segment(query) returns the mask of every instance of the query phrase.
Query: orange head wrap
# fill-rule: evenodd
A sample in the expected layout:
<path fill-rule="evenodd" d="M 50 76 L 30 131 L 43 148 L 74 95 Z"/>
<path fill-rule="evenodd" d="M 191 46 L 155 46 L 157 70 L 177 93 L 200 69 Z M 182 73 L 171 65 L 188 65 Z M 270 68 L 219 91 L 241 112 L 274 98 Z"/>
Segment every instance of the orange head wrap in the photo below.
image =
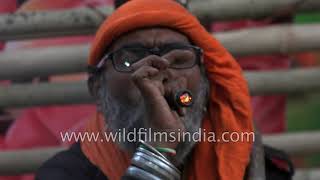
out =
<path fill-rule="evenodd" d="M 201 26 L 197 19 L 184 8 L 173 0 L 131 0 L 115 11 L 101 26 L 97 33 L 92 46 L 88 63 L 90 65 L 96 65 L 107 47 L 114 40 L 124 33 L 140 28 L 153 27 L 158 26 L 172 28 L 186 35 L 195 44 L 204 50 L 204 63 L 211 86 L 209 109 L 208 115 L 204 118 L 202 126 L 208 132 L 214 132 L 216 137 L 221 137 L 223 132 L 253 132 L 251 105 L 246 81 L 242 75 L 241 69 L 235 60 L 217 40 Z M 218 142 L 214 143 L 206 141 L 202 141 L 197 144 L 192 153 L 192 158 L 187 164 L 187 170 L 183 174 L 190 179 L 243 179 L 246 167 L 248 165 L 252 142 Z M 88 142 L 86 141 L 82 143 L 82 150 L 91 162 L 97 166 L 111 179 L 119 179 L 131 162 L 127 154 L 118 149 L 117 145 L 111 142 Z M 87 132 L 103 132 L 104 122 L 100 117 L 88 124 Z"/>

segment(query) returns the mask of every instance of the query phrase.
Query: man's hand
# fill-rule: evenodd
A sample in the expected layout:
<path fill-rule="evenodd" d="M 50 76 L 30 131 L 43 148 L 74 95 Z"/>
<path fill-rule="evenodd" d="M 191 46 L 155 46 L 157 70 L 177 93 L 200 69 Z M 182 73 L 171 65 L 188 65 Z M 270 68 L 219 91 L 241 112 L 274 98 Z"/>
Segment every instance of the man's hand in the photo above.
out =
<path fill-rule="evenodd" d="M 147 119 L 145 123 L 146 127 L 151 128 L 155 131 L 162 132 L 175 132 L 175 141 L 171 142 L 169 138 L 166 143 L 164 139 L 162 139 L 162 142 L 148 142 L 152 144 L 152 145 L 173 148 L 175 148 L 178 144 L 177 140 L 178 136 L 178 129 L 181 133 L 185 130 L 184 125 L 181 118 L 185 113 L 185 109 L 179 109 L 176 111 L 171 109 L 166 100 L 165 97 L 171 96 L 179 88 L 186 88 L 186 81 L 184 77 L 177 78 L 170 81 L 169 78 L 174 78 L 168 74 L 167 70 L 170 64 L 168 60 L 155 55 L 151 55 L 133 64 L 134 73 L 132 75 L 132 79 L 140 91 L 144 99 L 146 105 L 147 113 Z M 167 136 L 169 137 L 169 133 Z"/>

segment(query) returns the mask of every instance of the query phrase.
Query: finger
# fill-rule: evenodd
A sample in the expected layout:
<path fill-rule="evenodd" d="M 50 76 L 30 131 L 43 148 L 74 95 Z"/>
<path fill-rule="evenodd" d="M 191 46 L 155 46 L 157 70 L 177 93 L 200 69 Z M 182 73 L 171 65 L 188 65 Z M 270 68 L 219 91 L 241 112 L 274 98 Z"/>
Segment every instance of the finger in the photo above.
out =
<path fill-rule="evenodd" d="M 175 62 L 173 62 L 175 58 L 175 54 L 174 51 L 175 50 L 171 51 L 168 53 L 162 56 L 162 58 L 166 59 L 168 61 L 169 65 L 170 65 Z"/>
<path fill-rule="evenodd" d="M 131 79 L 135 82 L 139 82 L 144 79 L 146 78 L 150 78 L 157 75 L 159 72 L 159 70 L 153 67 L 147 66 L 143 66 L 137 70 L 131 75 Z"/>
<path fill-rule="evenodd" d="M 176 49 L 177 50 L 173 50 L 166 54 L 161 57 L 168 60 L 167 61 L 169 62 L 169 65 L 173 65 L 175 63 L 184 63 L 184 62 L 188 64 L 196 58 L 195 54 L 191 51 L 190 50 Z"/>
<path fill-rule="evenodd" d="M 159 90 L 162 95 L 164 94 L 164 88 L 162 82 L 162 75 L 158 69 L 148 66 L 143 66 L 131 75 L 133 76 L 131 77 L 134 82 L 139 88 L 142 91 L 151 93 L 148 91 L 154 91 L 154 87 Z"/>
<path fill-rule="evenodd" d="M 187 79 L 185 77 L 182 77 L 178 78 L 173 81 L 167 81 L 164 85 L 165 92 L 166 96 L 174 96 L 176 92 L 180 90 L 188 88 L 187 87 Z"/>
<path fill-rule="evenodd" d="M 169 67 L 169 63 L 168 60 L 165 59 L 155 55 L 150 55 L 133 64 L 132 67 L 134 71 L 138 69 L 143 66 L 151 66 L 160 70 L 163 70 Z"/>
<path fill-rule="evenodd" d="M 184 118 L 180 116 L 178 112 L 174 110 L 171 110 L 171 113 L 176 121 L 179 121 L 177 122 L 182 124 L 184 125 L 180 127 L 182 128 L 185 128 L 185 125 L 183 121 Z M 185 129 L 180 129 L 183 130 Z"/>

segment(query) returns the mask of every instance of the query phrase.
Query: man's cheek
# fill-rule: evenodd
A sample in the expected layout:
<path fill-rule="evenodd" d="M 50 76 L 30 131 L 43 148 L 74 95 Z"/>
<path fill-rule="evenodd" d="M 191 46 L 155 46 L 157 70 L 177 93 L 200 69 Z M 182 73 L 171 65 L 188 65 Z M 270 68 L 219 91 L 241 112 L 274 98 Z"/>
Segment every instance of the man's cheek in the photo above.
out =
<path fill-rule="evenodd" d="M 198 93 L 200 89 L 201 77 L 200 70 L 195 68 L 188 72 L 184 74 L 184 78 L 185 76 L 187 80 L 187 86 L 190 91 L 194 94 L 197 94 Z"/>
<path fill-rule="evenodd" d="M 127 93 L 126 94 L 127 98 L 132 104 L 136 105 L 142 102 L 143 99 L 140 91 L 137 87 L 138 86 L 134 85 L 132 81 L 128 83 L 129 84 L 125 86 L 122 88 L 127 89 Z"/>
<path fill-rule="evenodd" d="M 129 104 L 136 100 L 137 92 L 136 93 L 137 90 L 130 78 L 130 74 L 126 73 L 113 72 L 106 75 L 106 81 L 108 85 L 108 90 L 110 91 L 110 95 L 116 99 L 123 103 Z"/>

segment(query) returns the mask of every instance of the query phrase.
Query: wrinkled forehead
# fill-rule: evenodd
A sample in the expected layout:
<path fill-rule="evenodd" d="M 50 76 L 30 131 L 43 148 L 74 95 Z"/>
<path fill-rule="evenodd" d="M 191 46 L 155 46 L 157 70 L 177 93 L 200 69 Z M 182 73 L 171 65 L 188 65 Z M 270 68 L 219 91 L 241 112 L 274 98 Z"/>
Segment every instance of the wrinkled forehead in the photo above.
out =
<path fill-rule="evenodd" d="M 143 28 L 134 30 L 126 33 L 122 35 L 113 42 L 112 42 L 110 47 L 108 51 L 110 51 L 118 49 L 124 46 L 138 44 L 142 45 L 146 47 L 150 47 L 150 48 L 158 46 L 162 46 L 166 44 L 174 43 L 185 44 L 190 44 L 188 37 L 181 33 L 175 30 L 169 28 L 163 27 L 153 27 L 149 28 Z"/>

